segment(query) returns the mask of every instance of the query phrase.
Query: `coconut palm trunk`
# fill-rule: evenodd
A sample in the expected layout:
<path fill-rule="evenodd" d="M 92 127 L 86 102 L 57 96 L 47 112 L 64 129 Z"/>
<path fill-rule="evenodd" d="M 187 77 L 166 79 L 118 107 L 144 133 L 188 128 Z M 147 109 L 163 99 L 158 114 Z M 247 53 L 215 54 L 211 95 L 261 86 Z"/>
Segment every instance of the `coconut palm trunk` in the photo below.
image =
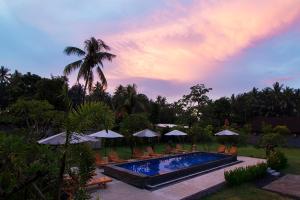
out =
<path fill-rule="evenodd" d="M 97 74 L 100 81 L 103 86 L 104 90 L 107 88 L 107 81 L 104 74 L 102 70 L 103 66 L 103 61 L 107 60 L 108 61 L 112 61 L 112 59 L 116 57 L 116 55 L 109 53 L 110 47 L 103 41 L 99 39 L 94 39 L 96 38 L 92 37 L 85 41 L 83 50 L 77 47 L 70 46 L 65 48 L 64 53 L 67 55 L 74 55 L 82 57 L 82 58 L 67 65 L 64 69 L 64 75 L 68 76 L 75 70 L 79 69 L 77 76 L 77 83 L 82 78 L 85 82 L 84 88 L 85 94 L 83 99 L 83 103 L 85 100 L 85 96 L 87 93 L 87 88 L 90 92 L 92 89 L 94 78 L 94 73 Z"/>

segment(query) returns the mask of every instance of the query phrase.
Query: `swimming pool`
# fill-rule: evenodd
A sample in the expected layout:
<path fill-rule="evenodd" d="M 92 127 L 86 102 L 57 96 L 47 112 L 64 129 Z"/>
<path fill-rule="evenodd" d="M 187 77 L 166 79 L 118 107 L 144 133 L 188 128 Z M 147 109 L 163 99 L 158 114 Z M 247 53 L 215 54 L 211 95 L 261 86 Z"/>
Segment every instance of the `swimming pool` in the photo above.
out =
<path fill-rule="evenodd" d="M 229 155 L 216 153 L 198 152 L 194 152 L 192 153 L 188 153 L 151 159 L 131 162 L 120 164 L 105 166 L 104 169 L 104 174 L 111 176 L 138 187 L 151 189 L 161 185 L 165 183 L 169 183 L 188 176 L 194 175 L 201 172 L 232 163 L 236 162 L 237 160 L 236 156 Z"/>

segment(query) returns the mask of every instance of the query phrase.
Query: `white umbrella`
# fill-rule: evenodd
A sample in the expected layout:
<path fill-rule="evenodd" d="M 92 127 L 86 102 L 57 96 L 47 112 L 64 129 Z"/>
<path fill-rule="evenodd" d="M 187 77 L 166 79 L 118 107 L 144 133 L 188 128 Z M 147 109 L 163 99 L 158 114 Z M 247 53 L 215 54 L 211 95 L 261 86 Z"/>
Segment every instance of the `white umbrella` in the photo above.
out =
<path fill-rule="evenodd" d="M 154 125 L 161 128 L 172 128 L 177 126 L 181 126 L 182 125 L 170 124 L 164 124 L 161 123 Z M 188 126 L 183 126 L 183 128 L 188 128 Z"/>
<path fill-rule="evenodd" d="M 221 131 L 215 134 L 217 136 L 235 136 L 240 135 L 238 133 L 228 130 L 225 130 Z"/>
<path fill-rule="evenodd" d="M 148 129 L 144 129 L 146 130 L 143 130 L 133 134 L 133 136 L 138 137 L 148 137 L 148 138 L 152 137 L 156 137 L 160 136 L 159 134 L 155 132 Z"/>
<path fill-rule="evenodd" d="M 97 138 L 117 138 L 124 137 L 124 136 L 111 130 L 103 130 L 98 132 L 97 132 L 89 135 L 89 136 Z"/>
<path fill-rule="evenodd" d="M 111 130 L 103 130 L 89 135 L 90 137 L 99 138 L 111 138 L 109 139 L 116 138 L 120 138 L 124 136 Z M 105 148 L 105 156 L 106 154 L 106 146 Z"/>
<path fill-rule="evenodd" d="M 60 145 L 61 145 L 65 144 L 66 140 L 66 132 L 63 132 L 58 134 L 39 140 L 38 143 L 41 144 Z M 96 139 L 86 135 L 81 135 L 77 133 L 73 132 L 72 134 L 71 132 L 70 144 L 76 144 L 86 142 L 95 142 L 98 140 Z"/>
<path fill-rule="evenodd" d="M 178 130 L 172 130 L 174 131 L 171 131 L 165 134 L 167 136 L 185 136 L 188 134 Z"/>
<path fill-rule="evenodd" d="M 164 128 L 168 128 L 166 127 L 171 128 L 175 127 L 178 125 L 172 124 L 163 124 L 159 123 L 161 124 L 156 124 L 157 127 Z"/>

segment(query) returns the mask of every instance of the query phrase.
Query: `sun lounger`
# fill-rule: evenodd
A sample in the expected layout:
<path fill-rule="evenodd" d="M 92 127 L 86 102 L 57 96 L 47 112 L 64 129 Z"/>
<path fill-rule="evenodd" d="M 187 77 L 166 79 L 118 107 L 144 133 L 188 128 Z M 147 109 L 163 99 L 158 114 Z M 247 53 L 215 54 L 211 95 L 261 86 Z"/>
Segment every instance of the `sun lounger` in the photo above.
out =
<path fill-rule="evenodd" d="M 106 189 L 104 188 L 108 187 L 106 185 L 108 182 L 112 182 L 112 179 L 108 177 L 102 177 L 98 178 L 94 178 L 88 182 L 85 186 L 86 187 L 88 187 L 96 185 L 100 188 Z"/>
<path fill-rule="evenodd" d="M 225 153 L 226 147 L 225 145 L 220 145 L 217 150 L 218 153 Z"/>
<path fill-rule="evenodd" d="M 197 146 L 198 145 L 194 144 L 192 145 L 191 146 L 191 152 L 193 152 L 197 151 Z"/>
<path fill-rule="evenodd" d="M 135 148 L 133 149 L 133 153 L 132 157 L 136 159 L 147 159 L 152 157 L 148 155 L 144 155 L 143 151 L 139 148 Z"/>
<path fill-rule="evenodd" d="M 229 149 L 228 154 L 233 155 L 237 155 L 238 151 L 237 147 L 235 146 L 233 146 Z"/>
<path fill-rule="evenodd" d="M 120 160 L 119 156 L 116 151 L 111 151 L 108 156 L 108 160 L 111 162 L 115 162 L 120 163 L 120 162 L 124 162 L 127 160 L 121 159 Z"/>
<path fill-rule="evenodd" d="M 184 150 L 181 144 L 176 144 L 176 146 L 175 150 L 179 153 L 184 153 L 188 151 Z"/>
<path fill-rule="evenodd" d="M 177 151 L 168 144 L 165 146 L 165 153 L 168 154 L 174 154 L 179 153 Z"/>
<path fill-rule="evenodd" d="M 149 156 L 156 157 L 164 155 L 162 154 L 156 153 L 154 152 L 152 147 L 151 146 L 147 146 L 149 147 L 146 147 L 146 150 Z"/>
<path fill-rule="evenodd" d="M 108 161 L 103 160 L 100 154 L 98 153 L 96 153 L 95 156 L 95 163 L 97 167 L 101 167 L 108 164 Z"/>

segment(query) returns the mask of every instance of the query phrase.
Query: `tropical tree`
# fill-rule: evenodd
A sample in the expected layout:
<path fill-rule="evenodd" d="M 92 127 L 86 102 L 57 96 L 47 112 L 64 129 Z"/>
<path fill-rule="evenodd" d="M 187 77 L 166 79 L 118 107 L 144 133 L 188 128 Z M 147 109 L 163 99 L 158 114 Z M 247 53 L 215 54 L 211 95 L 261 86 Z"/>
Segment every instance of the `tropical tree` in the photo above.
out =
<path fill-rule="evenodd" d="M 117 57 L 113 54 L 107 52 L 110 51 L 110 48 L 103 40 L 92 37 L 90 39 L 86 40 L 84 46 L 84 50 L 77 47 L 69 46 L 64 49 L 64 53 L 67 55 L 76 55 L 82 57 L 82 58 L 65 66 L 64 71 L 64 75 L 68 75 L 75 70 L 79 69 L 77 77 L 78 82 L 82 77 L 85 82 L 84 86 L 84 90 L 86 94 L 87 87 L 91 92 L 94 79 L 94 68 L 97 73 L 104 88 L 108 87 L 107 86 L 107 81 L 104 74 L 102 70 L 103 66 L 103 61 L 107 60 L 108 61 L 112 61 L 113 57 Z"/>
<path fill-rule="evenodd" d="M 190 90 L 191 90 L 189 94 L 183 96 L 177 103 L 177 105 L 180 109 L 185 111 L 181 114 L 183 119 L 188 123 L 189 127 L 191 127 L 193 123 L 199 121 L 200 117 L 201 117 L 203 108 L 211 101 L 207 95 L 212 88 L 206 88 L 204 84 L 198 84 L 196 85 L 191 87 Z"/>
<path fill-rule="evenodd" d="M 101 101 L 105 103 L 110 106 L 111 106 L 111 95 L 107 92 L 106 92 L 104 87 L 101 83 L 97 81 L 95 85 L 92 90 L 92 91 L 88 97 L 87 96 L 88 101 Z"/>
<path fill-rule="evenodd" d="M 136 132 L 147 128 L 151 128 L 151 124 L 149 120 L 148 119 L 147 114 L 143 113 L 139 113 L 137 114 L 132 114 L 125 117 L 120 126 L 120 130 L 123 135 L 125 136 L 126 140 L 130 147 L 132 152 L 133 152 L 134 140 L 132 134 Z"/>
<path fill-rule="evenodd" d="M 149 101 L 146 95 L 142 94 L 138 94 L 137 90 L 137 86 L 134 84 L 130 85 L 130 84 L 125 87 L 121 85 L 117 87 L 114 93 L 113 99 L 112 99 L 114 107 L 117 112 L 117 115 L 122 118 L 126 114 L 131 114 L 139 112 L 143 112 L 146 111 L 147 103 L 148 105 Z"/>
<path fill-rule="evenodd" d="M 9 199 L 13 200 L 22 199 L 30 199 L 34 200 L 39 199 L 51 199 L 50 196 L 52 196 L 56 185 L 55 184 L 56 175 L 58 168 L 58 164 L 57 153 L 56 153 L 46 146 L 39 145 L 36 142 L 30 143 L 23 137 L 16 135 L 1 133 L 0 136 L 0 155 L 1 159 L 0 172 L 0 199 Z"/>
<path fill-rule="evenodd" d="M 26 129 L 27 133 L 27 140 L 34 141 L 41 138 L 45 136 L 48 131 L 51 130 L 59 129 L 62 125 L 63 116 L 63 112 L 55 110 L 53 105 L 50 104 L 46 101 L 31 100 L 27 100 L 19 99 L 16 103 L 12 104 L 9 108 L 6 117 L 10 119 L 12 124 L 17 126 L 22 129 Z"/>
<path fill-rule="evenodd" d="M 78 83 L 78 84 L 73 85 L 69 90 L 68 92 L 68 96 L 70 99 L 72 103 L 73 108 L 75 108 L 83 103 L 84 98 L 85 94 L 84 90 L 82 85 Z"/>
<path fill-rule="evenodd" d="M 10 76 L 9 71 L 10 71 L 9 69 L 4 67 L 5 66 L 1 66 L 0 71 L 0 84 L 8 83 L 9 81 Z"/>

